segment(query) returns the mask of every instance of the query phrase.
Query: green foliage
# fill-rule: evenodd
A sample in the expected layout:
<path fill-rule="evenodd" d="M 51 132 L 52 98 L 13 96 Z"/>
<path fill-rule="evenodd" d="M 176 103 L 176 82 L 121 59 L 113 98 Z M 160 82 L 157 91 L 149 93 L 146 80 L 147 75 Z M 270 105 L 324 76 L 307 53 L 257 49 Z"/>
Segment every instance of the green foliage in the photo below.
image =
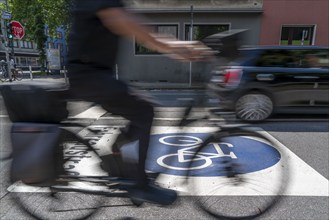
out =
<path fill-rule="evenodd" d="M 47 38 L 45 28 L 46 23 L 49 31 L 47 34 L 54 37 L 56 33 L 56 28 L 60 26 L 67 30 L 69 23 L 69 9 L 71 0 L 8 0 L 8 11 L 12 13 L 12 20 L 17 20 L 24 26 L 26 35 L 25 36 L 26 38 L 34 41 L 37 45 L 37 47 L 40 53 L 40 60 L 42 64 L 46 62 L 46 56 L 45 45 Z"/>
<path fill-rule="evenodd" d="M 13 15 L 13 19 L 19 20 L 25 26 L 27 30 L 34 29 L 35 20 L 38 15 L 41 16 L 44 23 L 48 25 L 49 29 L 49 34 L 55 37 L 56 29 L 57 27 L 62 26 L 65 28 L 69 25 L 69 9 L 71 0 L 8 0 L 10 4 L 9 5 L 9 11 L 11 11 Z M 33 36 L 33 33 L 29 34 L 29 31 L 27 31 L 28 36 Z"/>

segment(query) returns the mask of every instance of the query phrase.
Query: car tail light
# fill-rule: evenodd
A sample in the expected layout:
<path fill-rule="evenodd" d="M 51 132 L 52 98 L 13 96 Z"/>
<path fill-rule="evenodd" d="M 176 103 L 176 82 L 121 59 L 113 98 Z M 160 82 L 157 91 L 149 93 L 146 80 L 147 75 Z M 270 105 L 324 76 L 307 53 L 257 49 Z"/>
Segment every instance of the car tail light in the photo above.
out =
<path fill-rule="evenodd" d="M 241 79 L 242 74 L 242 70 L 240 69 L 225 69 L 223 75 L 224 75 L 223 78 L 223 83 L 229 85 L 235 85 L 239 83 Z"/>

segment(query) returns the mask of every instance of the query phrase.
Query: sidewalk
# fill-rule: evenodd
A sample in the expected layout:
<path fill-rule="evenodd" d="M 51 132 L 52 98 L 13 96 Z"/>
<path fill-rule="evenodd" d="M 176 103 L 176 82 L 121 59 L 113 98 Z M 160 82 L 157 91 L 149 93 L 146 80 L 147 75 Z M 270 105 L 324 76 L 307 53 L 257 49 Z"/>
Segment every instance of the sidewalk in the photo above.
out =
<path fill-rule="evenodd" d="M 164 89 L 169 90 L 180 90 L 178 89 L 189 90 L 202 89 L 203 84 L 202 83 L 189 85 L 188 83 L 180 83 L 160 82 L 132 82 L 129 84 L 140 89 L 153 90 L 160 90 Z M 32 79 L 28 78 L 23 80 L 19 82 L 12 82 L 15 83 L 39 83 L 60 84 L 64 84 L 68 83 L 68 79 L 66 79 L 62 76 L 56 75 L 51 75 L 49 76 L 35 77 Z M 10 83 L 8 82 L 3 82 L 5 83 L 0 83 L 0 85 Z"/>

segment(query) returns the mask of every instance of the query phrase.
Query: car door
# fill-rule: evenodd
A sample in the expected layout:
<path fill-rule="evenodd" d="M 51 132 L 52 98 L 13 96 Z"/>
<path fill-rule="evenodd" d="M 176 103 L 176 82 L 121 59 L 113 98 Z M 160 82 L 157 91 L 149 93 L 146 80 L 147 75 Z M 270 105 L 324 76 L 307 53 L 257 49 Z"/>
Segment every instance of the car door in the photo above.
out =
<path fill-rule="evenodd" d="M 257 66 L 259 67 L 259 71 L 256 75 L 256 80 L 266 83 L 267 88 L 271 91 L 276 107 L 296 107 L 309 106 L 310 100 L 310 92 L 313 88 L 314 80 L 313 76 L 309 76 L 307 69 L 301 68 L 299 65 L 299 58 L 294 53 L 291 49 L 285 48 L 281 48 L 279 49 L 269 49 L 263 52 L 260 56 L 257 62 Z"/>
<path fill-rule="evenodd" d="M 313 88 L 310 94 L 310 106 L 318 107 L 324 109 L 324 113 L 328 113 L 329 101 L 329 49 L 322 49 L 313 49 L 305 51 L 303 55 L 303 63 L 306 65 L 302 66 L 306 69 L 307 74 L 304 74 L 312 80 Z"/>

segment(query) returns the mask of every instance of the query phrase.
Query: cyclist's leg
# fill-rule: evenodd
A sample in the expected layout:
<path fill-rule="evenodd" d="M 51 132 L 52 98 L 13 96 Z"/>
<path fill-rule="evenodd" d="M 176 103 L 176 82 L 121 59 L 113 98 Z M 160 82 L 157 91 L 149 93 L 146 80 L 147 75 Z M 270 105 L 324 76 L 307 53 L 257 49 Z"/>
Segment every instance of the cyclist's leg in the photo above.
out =
<path fill-rule="evenodd" d="M 12 79 L 12 80 L 16 80 L 16 70 L 15 69 L 11 69 Z"/>
<path fill-rule="evenodd" d="M 106 110 L 114 114 L 117 114 L 129 120 L 131 124 L 127 133 L 130 138 L 139 140 L 139 153 L 138 170 L 135 176 L 137 180 L 137 184 L 135 189 L 131 191 L 132 197 L 144 201 L 166 204 L 172 203 L 176 198 L 176 194 L 174 191 L 160 188 L 149 184 L 147 178 L 145 171 L 145 165 L 148 149 L 151 128 L 154 114 L 152 104 L 130 90 L 124 82 L 117 80 L 107 73 L 100 73 L 100 69 L 95 71 L 99 72 L 92 75 L 86 73 L 94 70 L 78 69 L 76 69 L 69 71 L 71 90 L 74 96 L 77 96 L 87 101 L 91 101 L 100 105 Z M 81 75 L 77 79 L 73 74 L 78 71 Z M 86 72 L 85 77 L 81 73 L 81 71 Z"/>
<path fill-rule="evenodd" d="M 130 124 L 127 131 L 126 130 L 125 135 L 130 141 L 138 140 L 139 142 L 138 168 L 136 177 L 138 184 L 142 186 L 147 184 L 147 180 L 145 172 L 145 163 L 149 144 L 150 132 L 153 120 L 154 114 L 152 105 L 146 101 L 141 99 L 137 96 L 131 95 L 127 92 L 125 92 L 120 95 L 120 100 L 114 99 L 99 104 L 106 110 L 114 114 L 119 115 L 125 118 L 130 121 Z"/>
<path fill-rule="evenodd" d="M 96 70 L 87 70 L 79 66 L 77 67 L 72 67 L 70 80 L 71 92 L 74 97 L 99 104 L 107 111 L 125 118 L 130 121 L 130 126 L 127 133 L 130 139 L 139 140 L 139 152 L 138 181 L 141 185 L 146 183 L 145 166 L 145 162 L 148 148 L 150 131 L 152 125 L 153 115 L 153 108 L 151 104 L 136 95 L 133 95 L 128 87 L 124 82 L 116 80 L 106 72 L 103 73 L 98 70 L 94 75 L 88 73 Z M 78 71 L 80 74 L 77 79 L 73 74 Z"/>
<path fill-rule="evenodd" d="M 151 128 L 154 115 L 153 106 L 150 102 L 137 94 L 128 92 L 123 94 L 120 97 L 120 102 L 118 99 L 117 105 L 112 106 L 107 104 L 101 106 L 105 109 L 115 114 L 121 115 L 130 121 L 131 123 L 126 134 L 130 140 L 139 140 L 139 157 L 137 175 L 136 174 L 137 183 L 136 187 L 130 190 L 130 195 L 133 202 L 138 204 L 142 202 L 147 202 L 158 203 L 164 205 L 172 204 L 176 200 L 177 196 L 176 192 L 174 190 L 161 188 L 151 182 L 148 181 L 145 171 L 145 166 L 149 145 Z"/>

